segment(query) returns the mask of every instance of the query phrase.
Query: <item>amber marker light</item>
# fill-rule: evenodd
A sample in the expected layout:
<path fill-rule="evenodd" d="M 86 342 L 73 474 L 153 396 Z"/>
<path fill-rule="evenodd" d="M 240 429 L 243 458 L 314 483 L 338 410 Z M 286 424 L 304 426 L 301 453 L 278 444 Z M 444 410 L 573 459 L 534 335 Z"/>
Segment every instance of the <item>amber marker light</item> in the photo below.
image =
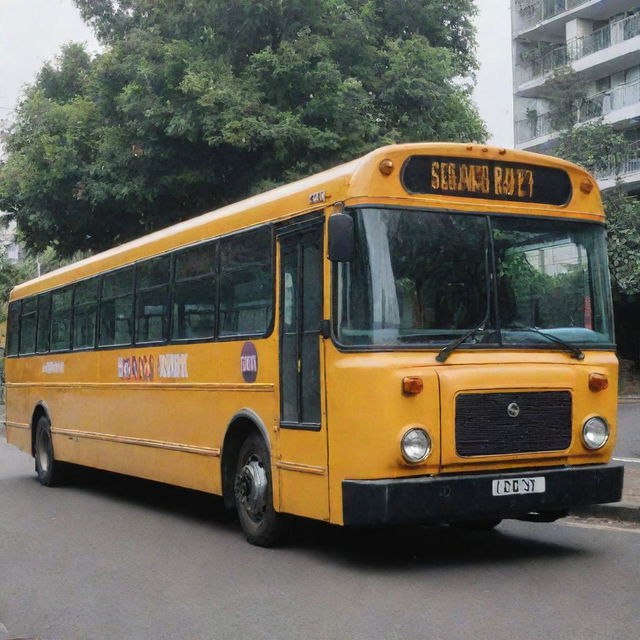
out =
<path fill-rule="evenodd" d="M 608 378 L 606 374 L 598 373 L 594 372 L 589 374 L 589 386 L 590 390 L 595 391 L 599 391 L 607 389 L 609 384 Z"/>
<path fill-rule="evenodd" d="M 392 160 L 388 159 L 385 159 L 380 162 L 379 167 L 379 171 L 384 175 L 390 175 L 394 169 L 394 165 Z"/>
<path fill-rule="evenodd" d="M 417 395 L 423 391 L 423 380 L 419 377 L 412 377 L 404 377 L 402 381 L 402 389 L 404 394 L 409 395 Z"/>
<path fill-rule="evenodd" d="M 583 193 L 588 194 L 592 191 L 594 186 L 591 180 L 585 178 L 581 181 L 580 185 L 580 189 Z"/>

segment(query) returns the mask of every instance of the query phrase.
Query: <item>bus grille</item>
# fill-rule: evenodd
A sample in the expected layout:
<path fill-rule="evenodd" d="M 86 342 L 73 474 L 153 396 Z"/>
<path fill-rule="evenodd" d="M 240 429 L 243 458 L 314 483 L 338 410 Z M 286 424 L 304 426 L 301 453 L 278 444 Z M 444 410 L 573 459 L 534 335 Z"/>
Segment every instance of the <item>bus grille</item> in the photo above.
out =
<path fill-rule="evenodd" d="M 570 393 L 566 391 L 550 392 L 490 393 L 471 393 L 458 395 L 456 402 L 456 449 L 459 456 L 477 456 L 565 450 L 571 443 L 572 402 Z"/>

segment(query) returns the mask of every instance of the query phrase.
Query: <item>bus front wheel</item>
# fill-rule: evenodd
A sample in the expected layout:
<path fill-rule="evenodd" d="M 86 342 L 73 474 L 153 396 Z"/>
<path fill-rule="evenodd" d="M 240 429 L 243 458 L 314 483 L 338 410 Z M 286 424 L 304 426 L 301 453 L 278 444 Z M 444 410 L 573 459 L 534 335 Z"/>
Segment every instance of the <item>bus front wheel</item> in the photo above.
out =
<path fill-rule="evenodd" d="M 44 416 L 41 416 L 36 423 L 35 446 L 34 454 L 35 460 L 35 468 L 38 480 L 43 486 L 55 486 L 64 482 L 67 477 L 67 466 L 63 463 L 55 460 L 52 441 L 50 421 Z"/>
<path fill-rule="evenodd" d="M 254 433 L 248 436 L 242 446 L 239 453 L 234 481 L 234 495 L 239 521 L 248 542 L 257 546 L 270 547 L 280 539 L 282 530 L 282 518 L 273 508 L 273 494 L 269 451 L 264 441 L 260 435 Z"/>

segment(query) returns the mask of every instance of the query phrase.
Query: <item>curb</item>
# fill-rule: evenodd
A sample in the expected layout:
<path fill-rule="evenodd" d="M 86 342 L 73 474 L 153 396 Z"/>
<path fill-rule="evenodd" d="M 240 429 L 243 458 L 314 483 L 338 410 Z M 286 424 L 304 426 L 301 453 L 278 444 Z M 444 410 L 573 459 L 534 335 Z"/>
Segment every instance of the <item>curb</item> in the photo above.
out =
<path fill-rule="evenodd" d="M 570 515 L 586 518 L 591 517 L 614 520 L 633 523 L 640 523 L 640 505 L 629 502 L 617 502 L 619 503 L 598 504 L 581 507 L 575 507 L 569 510 Z"/>

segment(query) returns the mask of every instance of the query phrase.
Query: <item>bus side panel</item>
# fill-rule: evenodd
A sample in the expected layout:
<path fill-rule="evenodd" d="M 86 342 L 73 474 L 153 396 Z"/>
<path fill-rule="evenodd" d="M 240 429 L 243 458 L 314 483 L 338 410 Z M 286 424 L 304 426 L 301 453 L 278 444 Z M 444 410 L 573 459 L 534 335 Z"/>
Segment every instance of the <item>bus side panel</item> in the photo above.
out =
<path fill-rule="evenodd" d="M 55 455 L 60 460 L 215 493 L 221 493 L 220 453 L 227 427 L 238 413 L 248 409 L 259 417 L 268 430 L 275 420 L 276 402 L 272 375 L 278 363 L 270 354 L 275 340 L 255 340 L 260 366 L 255 384 L 246 384 L 242 377 L 240 360 L 243 341 L 174 345 L 149 348 L 128 348 L 70 354 L 50 354 L 45 358 L 22 358 L 11 363 L 22 372 L 14 371 L 11 380 L 17 382 L 28 381 L 25 387 L 10 387 L 9 410 L 13 420 L 28 423 L 38 402 L 44 402 L 50 414 Z M 132 361 L 149 362 L 153 355 L 154 370 L 134 375 Z M 30 453 L 30 433 L 19 442 Z M 160 367 L 161 356 L 167 356 L 171 367 Z M 58 373 L 42 373 L 45 361 L 57 363 L 44 369 Z"/>
<path fill-rule="evenodd" d="M 5 390 L 6 396 L 6 438 L 8 443 L 31 455 L 32 451 L 31 442 L 31 414 L 27 407 L 31 406 L 29 389 L 21 387 L 17 387 L 7 386 Z M 7 358 L 7 367 L 9 367 L 9 361 Z"/>
<path fill-rule="evenodd" d="M 221 493 L 220 472 L 220 459 L 201 455 L 108 441 L 94 440 L 84 437 L 72 436 L 64 434 L 54 434 L 53 441 L 57 456 L 66 461 L 104 470 L 212 493 Z"/>
<path fill-rule="evenodd" d="M 32 373 L 33 365 L 23 359 L 5 358 L 5 378 L 7 382 L 5 387 L 6 411 L 5 417 L 7 428 L 6 436 L 8 443 L 31 455 L 32 451 L 32 445 L 31 422 L 35 406 L 39 398 L 38 390 L 25 383 L 32 379 Z"/>
<path fill-rule="evenodd" d="M 298 430 L 281 428 L 279 434 L 278 452 L 279 458 L 276 463 L 279 472 L 280 490 L 280 509 L 289 513 L 306 517 L 324 520 L 329 520 L 327 452 L 326 426 L 318 431 Z"/>
<path fill-rule="evenodd" d="M 346 479 L 374 479 L 436 474 L 440 468 L 440 408 L 438 379 L 433 369 L 417 368 L 416 364 L 424 365 L 433 358 L 433 354 L 362 353 L 356 354 L 341 353 L 332 345 L 327 345 L 327 411 L 329 423 L 330 490 L 331 522 L 343 524 L 342 495 L 342 481 Z M 432 452 L 427 462 L 411 466 L 402 459 L 400 444 L 403 433 L 413 426 L 427 430 L 432 440 Z M 416 375 L 423 379 L 424 389 L 421 394 L 410 396 L 402 393 L 402 377 Z"/>

